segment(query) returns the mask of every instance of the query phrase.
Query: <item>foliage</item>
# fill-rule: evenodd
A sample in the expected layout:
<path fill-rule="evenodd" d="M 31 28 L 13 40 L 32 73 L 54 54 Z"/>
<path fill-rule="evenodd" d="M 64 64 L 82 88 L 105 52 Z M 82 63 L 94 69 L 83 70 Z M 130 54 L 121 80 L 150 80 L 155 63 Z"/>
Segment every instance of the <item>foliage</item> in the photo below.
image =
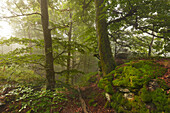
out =
<path fill-rule="evenodd" d="M 95 83 L 97 80 L 96 76 L 98 72 L 93 72 L 86 74 L 80 76 L 82 77 L 79 77 L 79 79 L 77 83 L 78 86 L 86 86 L 90 84 L 91 83 Z"/>
<path fill-rule="evenodd" d="M 0 68 L 5 68 L 5 70 L 0 72 L 0 78 L 1 78 L 0 80 L 5 82 L 6 80 L 8 84 L 20 84 L 27 85 L 29 84 L 37 86 L 41 86 L 45 84 L 45 78 L 37 74 L 32 70 L 28 69 L 28 67 L 20 67 L 16 65 L 11 65 L 10 67 L 4 66 L 6 67 L 2 67 Z"/>
<path fill-rule="evenodd" d="M 149 51 L 149 47 L 153 48 L 152 49 L 152 54 L 157 55 L 166 55 L 168 51 L 167 46 L 168 48 L 169 42 L 169 37 L 170 35 L 168 31 L 169 14 L 164 12 L 168 12 L 169 3 L 168 0 L 164 0 L 164 2 L 163 2 L 156 0 L 146 0 L 148 1 L 142 0 L 133 0 L 129 1 L 123 0 L 119 0 L 121 1 L 111 1 L 107 2 L 107 7 L 106 7 L 108 14 L 109 22 L 108 30 L 109 28 L 109 34 L 111 41 L 115 42 L 117 46 L 116 48 L 120 48 L 125 47 L 129 49 L 130 51 L 140 53 L 145 53 L 145 54 Z M 154 40 L 154 42 L 151 41 Z"/>
<path fill-rule="evenodd" d="M 50 113 L 51 110 L 54 109 L 61 107 L 60 103 L 66 101 L 68 101 L 67 100 L 64 95 L 64 94 L 54 92 L 46 91 L 37 91 L 31 88 L 31 87 L 20 86 L 15 89 L 11 91 L 7 94 L 5 95 L 10 95 L 15 96 L 15 98 L 10 105 L 10 108 L 11 112 L 14 111 L 21 112 L 26 111 L 27 113 L 34 112 L 40 112 L 42 111 L 46 113 Z M 9 98 L 10 100 L 10 97 Z"/>
<path fill-rule="evenodd" d="M 85 65 L 87 61 L 82 58 L 87 58 L 87 53 L 99 53 L 98 45 L 99 43 L 97 39 L 96 28 L 96 22 L 95 18 L 96 14 L 95 3 L 91 0 L 49 0 L 48 10 L 49 12 L 49 24 L 48 28 L 51 32 L 55 69 L 57 76 L 61 81 L 69 72 L 71 78 L 75 78 L 75 82 L 78 79 L 77 85 L 83 86 L 96 82 L 98 78 L 95 76 L 98 72 L 85 74 L 81 71 L 92 67 Z M 115 48 L 115 55 L 121 51 L 121 48 L 128 48 L 130 55 L 138 57 L 146 57 L 151 47 L 151 55 L 162 55 L 167 56 L 170 48 L 169 31 L 169 0 L 111 0 L 104 0 L 105 2 L 100 6 L 106 14 L 104 17 L 107 21 L 105 29 L 100 32 L 109 31 L 105 34 L 110 37 L 112 52 Z M 3 54 L 3 44 L 12 47 L 11 44 L 15 43 L 19 44 L 19 48 L 14 49 L 6 54 L 0 55 L 0 64 L 1 68 L 0 75 L 0 82 L 9 83 L 16 82 L 22 84 L 35 84 L 35 86 L 46 83 L 42 76 L 44 76 L 45 64 L 45 58 L 42 28 L 41 26 L 40 1 L 29 0 L 25 1 L 19 0 L 6 0 L 6 4 L 4 4 L 2 14 L 6 9 L 8 13 L 2 15 L 5 17 L 11 15 L 8 19 L 8 21 L 12 27 L 14 32 L 13 36 L 7 40 L 0 41 Z M 105 90 L 106 92 L 115 96 L 116 97 L 111 100 L 115 102 L 109 104 L 119 112 L 125 112 L 124 109 L 131 109 L 131 107 L 126 107 L 130 104 L 124 105 L 121 104 L 127 100 L 119 99 L 124 96 L 121 94 L 114 94 L 113 89 L 117 91 L 120 87 L 124 88 L 128 88 L 131 92 L 135 93 L 135 97 L 136 103 L 133 101 L 132 105 L 134 112 L 149 112 L 145 107 L 147 102 L 151 102 L 158 107 L 158 102 L 161 106 L 156 110 L 160 111 L 167 110 L 167 103 L 164 98 L 168 98 L 164 92 L 167 88 L 164 82 L 158 79 L 166 70 L 153 62 L 145 61 L 133 61 L 125 65 L 127 66 L 118 67 L 113 71 L 100 80 L 98 86 Z M 147 88 L 151 79 L 156 79 L 161 89 L 154 91 L 153 98 L 150 98 L 150 93 Z M 70 69 L 66 69 L 68 59 L 71 59 Z M 70 86 L 62 82 L 57 82 L 65 88 Z M 72 33 L 68 32 L 72 21 Z M 91 56 L 88 62 L 95 64 L 94 61 L 89 61 L 93 58 Z M 160 95 L 165 95 L 160 99 L 155 97 Z M 71 34 L 71 42 L 68 41 L 69 34 Z M 68 46 L 71 46 L 71 51 L 68 50 Z M 101 45 L 106 46 L 109 42 Z M 40 71 L 39 75 L 34 72 Z M 66 53 L 71 52 L 70 56 Z M 58 75 L 63 75 L 65 76 L 58 77 Z M 117 96 L 120 101 L 116 100 Z M 166 106 L 166 108 L 162 108 L 162 106 Z M 104 25 L 102 22 L 102 29 Z M 117 103 L 118 107 L 114 104 Z M 70 16 L 72 13 L 72 19 Z M 108 47 L 104 50 L 105 52 Z M 102 14 L 99 18 L 103 16 Z"/>

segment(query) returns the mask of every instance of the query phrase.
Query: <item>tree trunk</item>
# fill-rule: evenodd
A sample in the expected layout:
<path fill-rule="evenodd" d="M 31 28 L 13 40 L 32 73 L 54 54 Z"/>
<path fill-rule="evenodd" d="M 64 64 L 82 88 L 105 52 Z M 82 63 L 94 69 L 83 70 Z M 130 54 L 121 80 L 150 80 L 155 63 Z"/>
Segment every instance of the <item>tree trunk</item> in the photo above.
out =
<path fill-rule="evenodd" d="M 67 70 L 66 83 L 69 83 L 70 75 L 70 66 L 71 62 L 70 64 L 71 60 L 70 58 L 71 56 L 71 51 L 70 53 L 71 49 L 71 44 L 72 30 L 72 14 L 70 11 L 70 19 L 71 21 L 69 30 L 68 35 L 68 52 L 67 65 Z"/>
<path fill-rule="evenodd" d="M 152 39 L 149 45 L 149 47 L 148 56 L 151 57 L 152 48 L 154 39 L 154 31 L 153 32 L 152 30 L 152 35 L 153 35 Z M 154 25 L 153 26 L 153 30 L 154 30 Z"/>
<path fill-rule="evenodd" d="M 44 39 L 45 51 L 46 71 L 47 86 L 46 89 L 49 90 L 53 91 L 55 87 L 55 76 L 53 63 L 53 59 L 52 44 L 51 31 L 52 30 L 48 29 L 49 23 L 48 6 L 48 0 L 41 0 L 41 18 L 43 30 Z"/>
<path fill-rule="evenodd" d="M 102 69 L 103 76 L 107 75 L 109 73 L 113 70 L 114 70 L 115 66 L 115 62 L 111 51 L 110 43 L 107 30 L 107 26 L 106 17 L 105 18 L 106 14 L 106 11 L 104 11 L 104 6 L 105 8 L 104 1 L 106 0 L 95 0 L 96 12 L 96 27 L 98 36 L 98 40 L 99 52 L 100 58 Z"/>
<path fill-rule="evenodd" d="M 2 56 L 4 54 L 3 49 L 3 44 L 1 44 L 2 51 L 1 52 Z"/>
<path fill-rule="evenodd" d="M 28 38 L 31 40 L 32 39 L 31 35 L 30 28 L 28 28 Z M 32 45 L 32 43 L 30 40 L 29 42 L 29 46 L 31 49 Z M 29 54 L 32 55 L 32 51 L 31 50 Z"/>

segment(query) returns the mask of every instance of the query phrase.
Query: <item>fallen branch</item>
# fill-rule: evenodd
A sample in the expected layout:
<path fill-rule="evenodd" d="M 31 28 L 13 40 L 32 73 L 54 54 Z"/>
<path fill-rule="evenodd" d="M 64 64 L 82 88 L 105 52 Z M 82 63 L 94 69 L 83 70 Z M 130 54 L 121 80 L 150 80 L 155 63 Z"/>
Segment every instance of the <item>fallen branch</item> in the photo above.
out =
<path fill-rule="evenodd" d="M 82 109 L 84 113 L 91 113 L 88 108 L 83 98 L 82 97 L 79 87 L 77 88 L 79 89 L 77 89 L 79 93 L 79 99 L 81 103 Z"/>

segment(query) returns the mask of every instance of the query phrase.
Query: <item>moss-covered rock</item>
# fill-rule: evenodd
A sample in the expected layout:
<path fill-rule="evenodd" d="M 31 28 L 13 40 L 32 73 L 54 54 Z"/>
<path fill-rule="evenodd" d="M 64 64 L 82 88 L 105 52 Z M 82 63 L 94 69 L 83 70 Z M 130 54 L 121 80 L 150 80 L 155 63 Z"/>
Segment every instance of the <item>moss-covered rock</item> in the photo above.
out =
<path fill-rule="evenodd" d="M 99 87 L 103 89 L 108 93 L 112 95 L 110 104 L 112 108 L 113 108 L 118 112 L 129 113 L 127 112 L 133 113 L 162 112 L 166 112 L 168 113 L 170 107 L 169 100 L 170 100 L 166 91 L 169 87 L 165 84 L 165 82 L 158 78 L 165 74 L 167 70 L 163 67 L 153 61 L 141 60 L 139 61 L 135 61 L 127 63 L 123 66 L 123 65 L 118 67 L 113 71 L 109 74 L 103 77 L 100 81 L 98 85 Z M 133 94 L 131 99 L 126 98 L 127 92 L 124 92 L 120 90 L 122 89 L 126 89 L 128 90 L 128 94 Z M 114 91 L 115 88 L 118 89 L 116 93 Z"/>

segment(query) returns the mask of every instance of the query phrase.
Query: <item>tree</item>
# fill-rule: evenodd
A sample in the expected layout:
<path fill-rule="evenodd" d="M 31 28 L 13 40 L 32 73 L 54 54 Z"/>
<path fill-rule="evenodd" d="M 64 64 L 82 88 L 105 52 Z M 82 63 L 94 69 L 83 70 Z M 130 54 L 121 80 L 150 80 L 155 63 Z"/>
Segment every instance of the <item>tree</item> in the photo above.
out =
<path fill-rule="evenodd" d="M 107 27 L 106 16 L 106 10 L 103 8 L 105 8 L 105 4 L 104 0 L 95 0 L 96 12 L 96 26 L 98 39 L 98 43 L 100 59 L 102 70 L 104 76 L 111 72 L 113 69 L 114 71 L 115 65 L 116 67 L 111 50 L 110 43 L 108 35 Z"/>
<path fill-rule="evenodd" d="M 72 12 L 70 12 L 70 20 L 71 18 L 70 26 L 68 34 L 68 50 L 67 48 L 68 53 L 67 64 L 67 70 L 66 83 L 69 83 L 70 73 L 71 59 L 70 61 L 71 53 L 71 45 L 72 31 Z"/>
<path fill-rule="evenodd" d="M 52 45 L 51 30 L 49 28 L 49 22 L 48 7 L 48 0 L 41 0 L 40 5 L 41 3 L 41 18 L 43 30 L 44 39 L 45 53 L 45 58 L 46 64 L 45 64 L 47 83 L 47 89 L 52 90 L 54 90 L 55 86 L 55 75 L 53 63 L 53 54 Z"/>

